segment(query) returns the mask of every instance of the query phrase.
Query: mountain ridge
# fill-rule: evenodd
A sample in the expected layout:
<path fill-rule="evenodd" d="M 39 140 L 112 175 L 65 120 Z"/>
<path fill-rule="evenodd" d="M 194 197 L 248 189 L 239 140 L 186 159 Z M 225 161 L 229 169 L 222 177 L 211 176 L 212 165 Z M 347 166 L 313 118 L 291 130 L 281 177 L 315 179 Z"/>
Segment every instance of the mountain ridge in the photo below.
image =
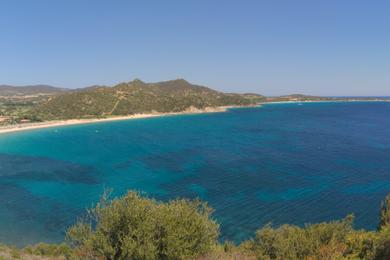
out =
<path fill-rule="evenodd" d="M 13 96 L 34 95 L 47 95 L 61 93 L 62 93 L 68 90 L 64 88 L 55 87 L 50 85 L 42 84 L 31 85 L 17 86 L 3 84 L 1 85 L 0 86 L 0 96 Z"/>
<path fill-rule="evenodd" d="M 183 79 L 179 79 L 150 83 L 136 79 L 132 81 L 119 83 L 111 87 L 105 86 L 94 86 L 87 88 L 68 91 L 50 98 L 36 107 L 31 111 L 35 118 L 43 120 L 85 118 L 98 117 L 117 116 L 148 113 L 159 113 L 182 112 L 191 108 L 198 109 L 204 109 L 209 107 L 228 106 L 234 105 L 241 106 L 253 105 L 266 98 L 260 95 L 248 95 L 225 93 L 203 86 L 193 84 Z"/>

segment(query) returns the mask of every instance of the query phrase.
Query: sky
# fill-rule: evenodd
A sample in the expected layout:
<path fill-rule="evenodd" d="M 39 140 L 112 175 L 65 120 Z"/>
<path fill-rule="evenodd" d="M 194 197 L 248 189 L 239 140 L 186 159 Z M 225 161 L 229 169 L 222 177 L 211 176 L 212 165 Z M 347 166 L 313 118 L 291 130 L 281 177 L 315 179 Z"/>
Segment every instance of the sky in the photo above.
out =
<path fill-rule="evenodd" d="M 158 0 L 152 1 L 90 0 L 0 0 L 0 84 L 22 85 L 43 84 L 72 88 L 94 85 L 112 85 L 137 78 L 147 82 L 151 82 L 182 78 L 196 84 L 204 85 L 227 92 L 254 92 L 271 96 L 296 93 L 332 96 L 390 96 L 390 1 L 336 0 L 273 0 L 265 1 L 235 0 Z"/>

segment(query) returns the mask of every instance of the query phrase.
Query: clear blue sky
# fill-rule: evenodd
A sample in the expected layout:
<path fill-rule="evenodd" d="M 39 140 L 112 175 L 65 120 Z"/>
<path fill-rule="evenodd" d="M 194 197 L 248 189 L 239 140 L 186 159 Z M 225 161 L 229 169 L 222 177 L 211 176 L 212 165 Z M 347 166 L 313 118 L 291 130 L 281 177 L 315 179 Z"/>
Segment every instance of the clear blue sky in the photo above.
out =
<path fill-rule="evenodd" d="M 194 83 L 206 85 L 220 90 L 240 92 L 255 92 L 271 95 L 294 93 L 303 93 L 319 95 L 390 95 L 390 1 L 346 0 L 273 0 L 265 1 L 167 0 L 145 1 L 31 0 L 0 0 L 0 84 L 21 85 L 43 83 L 64 87 L 81 87 L 96 84 L 113 84 L 138 78 L 148 82 L 179 78 L 184 78 Z"/>

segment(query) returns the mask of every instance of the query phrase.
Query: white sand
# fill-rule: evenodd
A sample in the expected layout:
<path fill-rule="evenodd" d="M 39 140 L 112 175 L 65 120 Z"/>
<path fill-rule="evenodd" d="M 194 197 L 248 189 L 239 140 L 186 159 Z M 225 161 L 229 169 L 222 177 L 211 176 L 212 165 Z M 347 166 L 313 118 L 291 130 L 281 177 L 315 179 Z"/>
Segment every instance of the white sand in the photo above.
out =
<path fill-rule="evenodd" d="M 185 111 L 181 112 L 173 113 L 160 113 L 138 114 L 131 115 L 125 116 L 120 116 L 104 118 L 88 119 L 80 119 L 62 120 L 50 121 L 35 123 L 28 123 L 12 125 L 3 126 L 2 128 L 0 125 L 0 134 L 7 133 L 37 129 L 53 127 L 58 127 L 62 126 L 84 124 L 100 122 L 104 122 L 122 120 L 138 119 L 156 117 L 175 115 L 194 114 L 205 113 L 209 113 L 224 112 L 230 108 L 236 108 L 244 106 L 223 106 L 221 107 L 210 107 L 203 109 L 199 109 L 191 107 Z M 355 100 L 350 100 L 346 101 L 338 100 L 330 101 L 332 100 L 316 101 L 281 101 L 267 102 L 261 103 L 257 105 L 253 105 L 249 106 L 260 106 L 265 104 L 288 103 L 301 103 L 324 102 L 379 102 L 390 101 L 388 100 L 380 100 L 382 99 L 374 100 L 365 100 L 357 99 Z"/>
<path fill-rule="evenodd" d="M 125 116 L 118 116 L 105 118 L 87 119 L 82 119 L 60 120 L 50 121 L 35 123 L 26 123 L 22 124 L 10 125 L 0 127 L 0 134 L 7 133 L 37 129 L 63 126 L 83 124 L 112 121 L 125 120 L 138 119 L 156 117 L 189 114 L 208 113 L 225 112 L 228 108 L 232 108 L 237 106 L 226 106 L 224 107 L 206 108 L 201 110 L 196 108 L 192 107 L 183 112 L 171 113 L 157 113 L 141 114 L 137 114 Z"/>

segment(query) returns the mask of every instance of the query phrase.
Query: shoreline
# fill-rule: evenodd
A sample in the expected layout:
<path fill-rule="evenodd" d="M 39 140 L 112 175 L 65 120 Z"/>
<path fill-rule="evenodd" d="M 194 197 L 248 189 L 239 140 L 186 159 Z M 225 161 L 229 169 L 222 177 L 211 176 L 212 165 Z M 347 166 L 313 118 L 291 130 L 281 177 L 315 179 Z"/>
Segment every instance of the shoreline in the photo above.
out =
<path fill-rule="evenodd" d="M 264 102 L 260 103 L 261 105 L 272 104 L 280 104 L 299 103 L 337 103 L 364 102 L 390 102 L 390 99 L 381 99 L 383 100 L 377 99 L 379 100 L 373 99 L 364 100 L 356 99 L 352 99 L 350 100 L 315 100 L 297 101 L 276 101 Z"/>
<path fill-rule="evenodd" d="M 203 109 L 198 109 L 194 107 L 191 107 L 184 111 L 180 112 L 159 113 L 159 112 L 143 114 L 136 114 L 124 116 L 116 116 L 104 118 L 78 119 L 58 120 L 30 123 L 1 126 L 0 127 L 0 135 L 2 134 L 41 129 L 48 128 L 87 124 L 105 122 L 128 120 L 139 119 L 144 119 L 158 117 L 181 115 L 201 114 L 208 113 L 221 113 L 226 111 L 232 108 L 241 108 L 258 107 L 263 105 L 272 104 L 306 103 L 336 102 L 390 102 L 390 100 L 358 100 L 318 100 L 296 101 L 279 101 L 261 102 L 257 104 L 253 105 L 243 106 L 229 106 L 211 107 L 207 107 Z"/>
<path fill-rule="evenodd" d="M 225 112 L 231 108 L 252 107 L 254 106 L 223 106 L 219 107 L 208 107 L 203 109 L 199 109 L 191 107 L 184 111 L 180 112 L 158 113 L 136 114 L 124 116 L 116 116 L 104 118 L 79 119 L 57 120 L 40 122 L 20 124 L 0 126 L 0 134 L 12 133 L 17 132 L 48 128 L 87 124 L 105 122 L 118 121 L 138 119 L 144 119 L 149 118 L 169 116 L 182 115 L 200 114 L 209 113 L 218 113 Z"/>

